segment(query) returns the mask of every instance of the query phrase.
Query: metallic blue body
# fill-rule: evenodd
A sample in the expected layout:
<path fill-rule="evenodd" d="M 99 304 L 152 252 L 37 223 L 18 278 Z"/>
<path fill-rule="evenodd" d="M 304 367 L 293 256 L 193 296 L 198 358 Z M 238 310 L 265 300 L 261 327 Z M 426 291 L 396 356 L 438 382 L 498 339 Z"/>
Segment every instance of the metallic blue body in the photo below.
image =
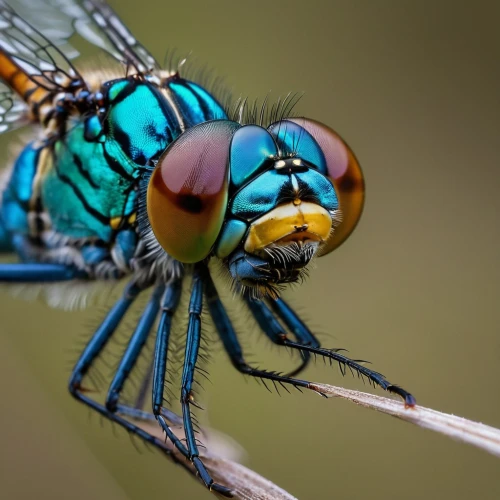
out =
<path fill-rule="evenodd" d="M 48 229 L 71 240 L 88 242 L 82 246 L 82 256 L 86 266 L 95 266 L 102 260 L 111 260 L 111 250 L 121 269 L 126 268 L 133 257 L 138 241 L 134 228 L 138 199 L 137 188 L 142 169 L 150 165 L 185 129 L 205 121 L 226 119 L 225 112 L 213 97 L 200 86 L 177 77 L 168 82 L 161 88 L 147 82 L 128 78 L 111 81 L 103 85 L 107 108 L 103 120 L 94 115 L 75 122 L 65 135 L 52 144 L 39 146 L 28 145 L 16 162 L 0 208 L 1 234 L 4 248 L 9 246 L 8 235 L 19 233 L 35 238 Z M 268 130 L 256 125 L 242 126 L 234 133 L 230 147 L 229 201 L 225 224 L 216 245 L 216 254 L 226 258 L 243 239 L 249 223 L 291 198 L 293 190 L 292 173 L 274 169 L 274 162 L 279 158 L 293 157 L 303 160 L 305 167 L 293 173 L 301 193 L 330 212 L 337 210 L 339 202 L 332 184 L 322 173 L 326 170 L 323 153 L 314 138 L 297 124 L 288 121 L 286 126 L 271 125 Z M 47 215 L 40 224 L 29 224 L 29 218 L 42 213 Z M 34 177 L 39 176 L 37 192 L 33 192 Z M 103 242 L 96 250 L 94 241 Z M 44 148 L 49 149 L 49 154 L 41 155 Z"/>
<path fill-rule="evenodd" d="M 107 107 L 102 119 L 95 114 L 79 120 L 69 119 L 67 132 L 55 141 L 27 145 L 18 157 L 4 191 L 0 211 L 0 250 L 10 251 L 15 235 L 24 234 L 37 248 L 37 253 L 43 256 L 44 246 L 49 250 L 48 243 L 40 243 L 39 238 L 48 230 L 61 237 L 64 245 L 69 240 L 78 244 L 86 269 L 94 267 L 101 261 L 113 259 L 121 271 L 112 273 L 110 277 L 118 277 L 134 256 L 138 241 L 135 225 L 138 203 L 138 184 L 143 168 L 151 164 L 182 131 L 198 123 L 226 117 L 224 110 L 214 98 L 197 84 L 175 77 L 161 88 L 151 83 L 130 78 L 119 79 L 103 84 L 103 94 Z"/>

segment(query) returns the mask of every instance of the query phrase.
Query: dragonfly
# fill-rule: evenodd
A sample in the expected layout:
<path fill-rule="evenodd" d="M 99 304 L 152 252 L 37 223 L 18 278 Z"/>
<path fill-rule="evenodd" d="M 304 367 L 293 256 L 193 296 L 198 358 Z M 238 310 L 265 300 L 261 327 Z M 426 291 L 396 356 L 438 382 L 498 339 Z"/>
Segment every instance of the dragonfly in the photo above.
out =
<path fill-rule="evenodd" d="M 23 0 L 0 2 L 0 134 L 30 124 L 34 135 L 15 158 L 0 189 L 0 250 L 17 255 L 17 262 L 0 264 L 1 283 L 126 282 L 123 291 L 83 349 L 69 379 L 69 393 L 79 402 L 175 459 L 163 440 L 141 428 L 141 421 L 156 421 L 164 436 L 192 464 L 205 487 L 225 496 L 232 496 L 229 487 L 214 482 L 200 455 L 193 412 L 198 405 L 193 388 L 203 334 L 201 317 L 205 307 L 233 367 L 246 376 L 300 389 L 312 389 L 310 382 L 297 377 L 315 356 L 325 358 L 387 390 L 401 397 L 409 408 L 416 404 L 412 394 L 337 349 L 326 349 L 281 294 L 283 289 L 304 279 L 312 259 L 331 253 L 351 235 L 363 211 L 365 185 L 359 162 L 346 142 L 330 126 L 292 113 L 297 98 L 291 94 L 271 106 L 266 100 L 259 106 L 240 99 L 230 105 L 222 95 L 184 77 L 182 64 L 166 69 L 134 37 L 112 9 L 101 0 Z M 213 261 L 227 279 L 222 284 L 236 294 L 265 337 L 278 346 L 300 353 L 300 365 L 289 373 L 256 368 L 246 360 L 237 329 L 221 296 L 221 285 L 213 278 Z M 134 328 L 130 331 L 103 403 L 88 388 L 88 375 L 138 297 L 148 297 Z M 173 319 L 180 316 L 187 320 L 180 386 L 180 417 L 167 407 L 164 395 Z M 124 402 L 123 390 L 150 336 L 155 339 L 150 374 L 150 409 Z M 70 39 L 78 36 L 112 56 L 103 68 L 78 69 Z M 183 288 L 189 292 L 188 305 L 179 306 Z M 173 428 L 182 424 L 185 438 L 179 438 Z"/>

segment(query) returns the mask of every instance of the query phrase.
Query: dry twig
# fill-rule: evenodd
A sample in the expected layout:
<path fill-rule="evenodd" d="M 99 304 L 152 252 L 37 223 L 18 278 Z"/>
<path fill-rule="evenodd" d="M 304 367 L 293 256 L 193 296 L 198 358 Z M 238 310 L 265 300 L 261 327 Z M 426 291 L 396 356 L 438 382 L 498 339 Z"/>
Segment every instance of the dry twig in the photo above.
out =
<path fill-rule="evenodd" d="M 440 433 L 456 440 L 471 444 L 497 456 L 500 456 L 500 430 L 486 425 L 419 406 L 408 408 L 400 401 L 353 390 L 317 383 L 312 383 L 310 388 L 324 395 L 346 399 L 354 403 L 401 419 L 414 424 Z M 297 500 L 293 496 L 255 472 L 232 460 L 218 456 L 208 451 L 202 456 L 206 465 L 210 471 L 215 481 L 232 489 L 234 498 L 238 500 Z M 193 467 L 175 450 L 169 440 L 165 445 L 188 471 L 195 475 Z M 148 431 L 158 435 L 157 426 L 148 427 Z"/>
<path fill-rule="evenodd" d="M 451 438 L 479 447 L 492 454 L 500 457 L 500 430 L 496 428 L 453 415 L 447 414 L 417 405 L 413 408 L 406 408 L 400 401 L 366 393 L 318 383 L 314 383 L 311 388 L 326 395 L 346 399 L 359 405 L 391 415 L 419 426 L 438 432 Z"/>

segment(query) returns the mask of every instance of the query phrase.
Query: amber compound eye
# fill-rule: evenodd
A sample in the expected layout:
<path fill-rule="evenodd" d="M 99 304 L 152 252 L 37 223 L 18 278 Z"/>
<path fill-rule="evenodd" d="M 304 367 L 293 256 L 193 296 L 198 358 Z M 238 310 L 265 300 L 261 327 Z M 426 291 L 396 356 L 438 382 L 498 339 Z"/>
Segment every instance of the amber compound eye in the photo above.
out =
<path fill-rule="evenodd" d="M 356 226 L 362 214 L 365 197 L 365 186 L 363 174 L 360 165 L 351 149 L 337 133 L 327 126 L 317 121 L 306 118 L 293 118 L 289 120 L 298 124 L 310 133 L 322 149 L 326 161 L 328 177 L 332 180 L 339 200 L 339 204 L 342 214 L 342 221 L 336 229 L 333 235 L 320 251 L 319 255 L 325 255 L 341 245 L 349 236 Z"/>
<path fill-rule="evenodd" d="M 222 120 L 202 123 L 186 131 L 169 146 L 161 156 L 149 182 L 147 194 L 147 210 L 150 223 L 155 236 L 160 244 L 169 255 L 183 263 L 199 262 L 209 255 L 222 226 L 227 205 L 228 195 L 229 171 L 228 161 L 231 137 L 239 126 L 236 122 Z"/>

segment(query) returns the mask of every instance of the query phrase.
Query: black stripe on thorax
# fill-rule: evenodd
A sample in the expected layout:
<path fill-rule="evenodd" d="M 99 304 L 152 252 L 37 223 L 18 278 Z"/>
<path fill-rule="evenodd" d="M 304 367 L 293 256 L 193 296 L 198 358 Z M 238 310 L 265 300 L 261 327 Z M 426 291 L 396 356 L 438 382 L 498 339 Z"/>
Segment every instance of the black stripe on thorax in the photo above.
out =
<path fill-rule="evenodd" d="M 203 114 L 204 118 L 208 120 L 211 114 L 211 110 L 210 109 L 207 105 L 206 101 L 199 96 L 188 84 L 186 81 L 182 81 L 184 82 L 176 82 L 176 83 L 181 85 L 187 89 L 192 95 L 195 99 L 197 103 Z"/>
<path fill-rule="evenodd" d="M 119 161 L 118 161 L 109 154 L 106 149 L 106 144 L 104 143 L 102 148 L 104 157 L 110 169 L 114 172 L 118 174 L 125 179 L 130 182 L 134 182 L 137 180 L 126 171 Z"/>
<path fill-rule="evenodd" d="M 88 171 L 84 168 L 83 163 L 81 159 L 77 154 L 73 154 L 73 161 L 77 168 L 79 172 L 87 181 L 94 189 L 99 189 L 100 187 L 94 180 Z"/>
<path fill-rule="evenodd" d="M 117 105 L 131 95 L 135 90 L 138 84 L 143 83 L 129 78 L 128 81 L 128 85 L 119 91 L 118 95 L 112 100 L 112 105 Z M 121 79 L 115 80 L 105 83 L 105 87 L 110 87 L 120 81 Z M 104 92 L 108 91 L 106 88 Z"/>
<path fill-rule="evenodd" d="M 86 211 L 104 225 L 109 225 L 110 221 L 110 218 L 105 216 L 100 212 L 90 205 L 85 197 L 82 193 L 69 177 L 62 173 L 56 168 L 56 172 L 60 180 L 72 188 L 73 191 L 82 204 Z"/>

